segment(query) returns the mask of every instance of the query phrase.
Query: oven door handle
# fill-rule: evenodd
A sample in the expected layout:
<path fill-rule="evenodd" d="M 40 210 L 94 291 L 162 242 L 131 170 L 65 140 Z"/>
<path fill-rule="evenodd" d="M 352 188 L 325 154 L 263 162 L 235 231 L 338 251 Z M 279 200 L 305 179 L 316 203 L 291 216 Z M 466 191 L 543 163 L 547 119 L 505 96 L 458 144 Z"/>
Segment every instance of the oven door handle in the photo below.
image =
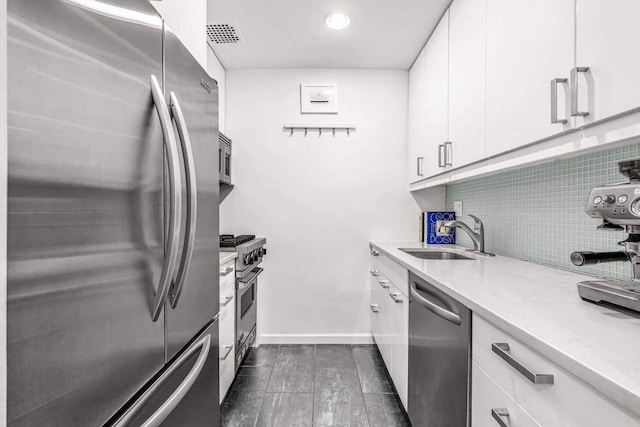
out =
<path fill-rule="evenodd" d="M 247 289 L 258 276 L 258 275 L 262 273 L 263 269 L 264 268 L 256 268 L 254 274 L 253 274 L 247 279 L 238 279 L 239 284 L 238 289 L 239 290 L 243 290 Z"/>

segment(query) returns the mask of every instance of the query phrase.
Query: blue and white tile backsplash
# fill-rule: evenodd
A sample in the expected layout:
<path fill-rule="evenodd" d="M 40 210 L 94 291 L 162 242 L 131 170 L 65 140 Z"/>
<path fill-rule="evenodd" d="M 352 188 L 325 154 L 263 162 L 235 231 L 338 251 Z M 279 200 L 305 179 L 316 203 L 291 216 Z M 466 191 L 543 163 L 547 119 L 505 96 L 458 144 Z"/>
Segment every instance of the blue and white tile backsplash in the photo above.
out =
<path fill-rule="evenodd" d="M 617 161 L 640 158 L 640 142 L 626 146 L 506 172 L 487 177 L 446 185 L 446 210 L 453 210 L 453 201 L 462 200 L 464 217 L 460 218 L 472 226 L 472 221 L 466 214 L 475 214 L 483 220 L 485 227 L 486 250 L 497 254 L 610 278 L 631 279 L 631 265 L 627 262 L 608 263 L 585 267 L 576 267 L 570 261 L 570 254 L 575 250 L 606 251 L 623 250 L 616 243 L 626 238 L 626 233 L 619 231 L 599 230 L 595 228 L 602 222 L 585 215 L 584 208 L 591 188 L 600 185 L 624 182 L 625 178 L 617 172 Z M 472 247 L 471 239 L 463 232 L 457 232 L 457 243 Z"/>

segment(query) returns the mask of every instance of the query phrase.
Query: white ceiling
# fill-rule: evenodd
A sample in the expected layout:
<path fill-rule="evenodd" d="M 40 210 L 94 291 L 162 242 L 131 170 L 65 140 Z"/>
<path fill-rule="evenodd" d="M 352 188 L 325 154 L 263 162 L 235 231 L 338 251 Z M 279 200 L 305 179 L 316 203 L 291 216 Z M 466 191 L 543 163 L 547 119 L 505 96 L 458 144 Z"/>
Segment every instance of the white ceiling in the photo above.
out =
<path fill-rule="evenodd" d="M 244 39 L 241 43 L 212 45 L 216 55 L 226 69 L 255 68 L 375 68 L 409 69 L 451 0 L 208 0 L 208 23 L 233 21 Z M 343 12 L 351 16 L 351 24 L 347 29 L 338 31 L 328 29 L 324 24 L 325 15 L 336 11 Z"/>

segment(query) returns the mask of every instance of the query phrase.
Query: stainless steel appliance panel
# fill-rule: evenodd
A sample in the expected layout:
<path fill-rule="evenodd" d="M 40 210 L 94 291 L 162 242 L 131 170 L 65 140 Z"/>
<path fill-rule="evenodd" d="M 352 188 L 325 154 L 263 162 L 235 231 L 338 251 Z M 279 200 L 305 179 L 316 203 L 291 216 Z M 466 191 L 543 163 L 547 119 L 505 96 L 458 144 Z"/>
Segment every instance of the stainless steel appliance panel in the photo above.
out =
<path fill-rule="evenodd" d="M 415 426 L 444 427 L 466 427 L 469 422 L 469 380 L 471 317 L 470 310 L 433 286 L 410 273 L 409 340 L 409 361 L 408 412 L 411 423 Z"/>
<path fill-rule="evenodd" d="M 70 0 L 8 0 L 9 187 L 8 214 L 8 425 L 86 426 L 103 423 L 163 366 L 164 321 L 151 321 L 151 304 L 163 264 L 163 138 L 150 91 L 150 75 L 162 76 L 162 22 L 147 0 L 111 0 L 107 3 Z"/>
<path fill-rule="evenodd" d="M 218 222 L 219 194 L 219 181 L 215 166 L 218 162 L 218 93 L 217 84 L 197 62 L 176 36 L 166 26 L 165 37 L 165 95 L 174 113 L 174 126 L 183 146 L 190 145 L 191 155 L 185 150 L 180 151 L 183 167 L 183 200 L 183 225 L 181 233 L 182 263 L 188 260 L 191 251 L 191 259 L 182 281 L 178 270 L 166 307 L 166 321 L 167 359 L 171 358 L 190 341 L 199 330 L 218 314 L 219 308 L 219 230 Z M 189 194 L 195 191 L 195 217 L 189 210 Z M 184 121 L 180 130 L 180 118 L 177 109 L 181 111 Z M 195 182 L 188 188 L 190 176 Z M 189 217 L 196 220 L 188 225 Z M 187 170 L 190 163 L 193 170 Z"/>
<path fill-rule="evenodd" d="M 117 419 L 112 422 L 117 427 L 146 425 L 145 422 L 154 421 L 151 425 L 160 425 L 164 427 L 200 427 L 205 426 L 216 427 L 220 425 L 219 398 L 219 373 L 218 346 L 219 324 L 217 318 L 184 349 L 167 365 L 163 372 L 137 400 Z"/>
<path fill-rule="evenodd" d="M 255 336 L 255 331 L 257 323 L 257 310 L 258 276 L 263 272 L 262 268 L 257 267 L 252 269 L 249 275 L 236 279 L 236 346 L 236 369 L 238 369 Z"/>

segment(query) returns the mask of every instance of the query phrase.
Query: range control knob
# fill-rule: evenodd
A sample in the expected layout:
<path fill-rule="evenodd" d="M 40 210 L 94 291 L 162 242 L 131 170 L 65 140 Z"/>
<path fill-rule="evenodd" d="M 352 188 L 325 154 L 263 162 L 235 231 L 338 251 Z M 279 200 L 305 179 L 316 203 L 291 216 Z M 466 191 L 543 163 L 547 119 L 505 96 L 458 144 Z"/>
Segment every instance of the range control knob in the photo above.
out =
<path fill-rule="evenodd" d="M 245 254 L 243 258 L 243 261 L 244 265 L 247 265 L 251 264 L 252 260 L 252 258 L 251 254 Z"/>
<path fill-rule="evenodd" d="M 605 195 L 604 202 L 605 204 L 609 205 L 614 203 L 616 199 L 614 195 L 607 195 L 606 197 Z"/>
<path fill-rule="evenodd" d="M 259 258 L 258 251 L 256 250 L 252 252 L 252 256 L 253 262 L 258 262 L 259 260 Z"/>

